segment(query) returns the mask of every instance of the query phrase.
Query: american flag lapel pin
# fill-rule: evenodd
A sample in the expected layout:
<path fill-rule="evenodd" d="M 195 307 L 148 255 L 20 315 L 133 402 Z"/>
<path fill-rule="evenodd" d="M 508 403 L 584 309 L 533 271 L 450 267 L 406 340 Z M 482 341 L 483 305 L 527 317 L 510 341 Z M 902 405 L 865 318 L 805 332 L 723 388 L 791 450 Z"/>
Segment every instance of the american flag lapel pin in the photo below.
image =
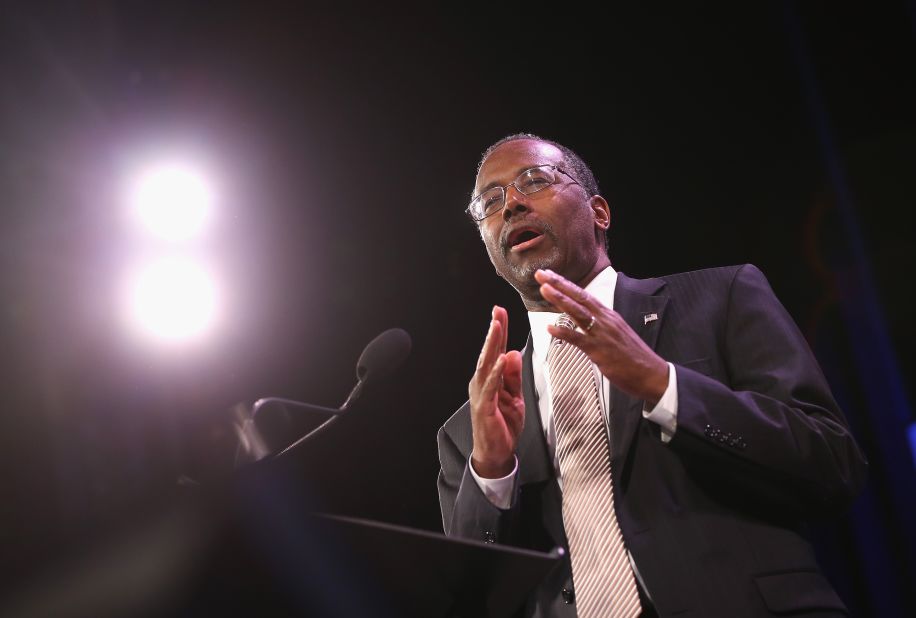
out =
<path fill-rule="evenodd" d="M 658 320 L 658 314 L 656 313 L 647 313 L 649 314 L 644 314 L 644 325 L 646 325 L 650 322 Z"/>

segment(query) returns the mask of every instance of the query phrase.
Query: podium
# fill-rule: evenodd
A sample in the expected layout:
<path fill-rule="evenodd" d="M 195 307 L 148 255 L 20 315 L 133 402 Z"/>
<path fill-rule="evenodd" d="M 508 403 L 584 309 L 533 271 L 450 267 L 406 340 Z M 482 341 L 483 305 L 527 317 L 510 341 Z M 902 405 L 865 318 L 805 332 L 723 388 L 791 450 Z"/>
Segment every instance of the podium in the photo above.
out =
<path fill-rule="evenodd" d="M 193 501 L 202 508 L 200 519 L 210 531 L 194 583 L 179 602 L 177 615 L 220 615 L 319 616 L 323 618 L 508 618 L 517 614 L 534 590 L 563 556 L 563 548 L 543 552 L 444 536 L 440 533 L 334 514 L 299 481 L 297 470 L 267 466 L 254 466 L 234 475 L 232 482 Z"/>
<path fill-rule="evenodd" d="M 523 607 L 525 600 L 563 555 L 562 547 L 546 553 L 462 539 L 449 538 L 441 534 L 367 520 L 329 515 L 316 516 L 317 527 L 333 537 L 336 543 L 345 549 L 348 558 L 356 561 L 355 567 L 373 583 L 373 593 L 383 600 L 380 615 L 431 618 L 502 618 L 511 616 Z"/>

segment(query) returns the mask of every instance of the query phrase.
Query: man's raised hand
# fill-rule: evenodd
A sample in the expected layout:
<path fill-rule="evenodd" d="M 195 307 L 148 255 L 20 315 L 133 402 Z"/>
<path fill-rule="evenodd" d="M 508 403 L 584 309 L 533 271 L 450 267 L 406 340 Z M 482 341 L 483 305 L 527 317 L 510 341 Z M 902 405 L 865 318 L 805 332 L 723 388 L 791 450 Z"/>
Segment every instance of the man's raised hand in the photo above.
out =
<path fill-rule="evenodd" d="M 473 436 L 472 464 L 476 473 L 483 478 L 500 478 L 512 473 L 517 442 L 523 428 L 525 411 L 524 400 L 521 391 L 521 354 L 517 351 L 506 351 L 508 330 L 508 317 L 505 308 L 495 306 L 489 328 L 474 374 L 469 383 L 469 395 Z"/>
<path fill-rule="evenodd" d="M 667 389 L 669 366 L 630 327 L 619 313 L 608 308 L 586 291 L 558 274 L 548 270 L 538 270 L 534 276 L 540 284 L 542 297 L 555 307 L 557 311 L 568 314 L 585 333 L 550 325 L 547 330 L 551 335 L 579 347 L 597 366 L 601 372 L 614 385 L 630 395 L 644 400 L 651 405 L 657 403 Z"/>

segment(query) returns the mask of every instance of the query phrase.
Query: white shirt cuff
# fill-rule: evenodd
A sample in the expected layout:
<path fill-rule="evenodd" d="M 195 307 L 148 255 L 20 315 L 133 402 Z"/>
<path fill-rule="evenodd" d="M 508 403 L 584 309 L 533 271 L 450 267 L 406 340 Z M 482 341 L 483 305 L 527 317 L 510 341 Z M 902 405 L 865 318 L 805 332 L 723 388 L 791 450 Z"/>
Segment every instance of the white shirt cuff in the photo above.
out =
<path fill-rule="evenodd" d="M 643 417 L 653 422 L 660 426 L 662 442 L 666 443 L 670 441 L 676 432 L 678 403 L 677 384 L 676 372 L 673 364 L 668 362 L 669 372 L 667 388 L 659 401 L 651 410 L 643 409 Z"/>
<path fill-rule="evenodd" d="M 468 463 L 471 474 L 477 483 L 483 493 L 494 506 L 503 510 L 508 509 L 511 505 L 512 494 L 518 469 L 518 458 L 514 457 L 515 463 L 512 472 L 506 476 L 501 478 L 491 479 L 480 477 L 474 469 L 471 458 L 469 458 Z"/>

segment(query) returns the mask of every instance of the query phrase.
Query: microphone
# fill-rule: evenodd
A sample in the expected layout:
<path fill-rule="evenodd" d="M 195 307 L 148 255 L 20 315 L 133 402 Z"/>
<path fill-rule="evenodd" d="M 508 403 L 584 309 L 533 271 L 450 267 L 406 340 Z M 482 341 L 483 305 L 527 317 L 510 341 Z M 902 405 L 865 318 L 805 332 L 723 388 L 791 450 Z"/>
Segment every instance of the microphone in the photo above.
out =
<path fill-rule="evenodd" d="M 387 377 L 395 371 L 405 362 L 411 351 L 412 343 L 410 336 L 405 330 L 398 328 L 385 330 L 366 345 L 358 361 L 356 369 L 357 383 L 339 408 L 329 408 L 309 403 L 278 397 L 266 397 L 257 400 L 252 407 L 250 416 L 240 423 L 234 424 L 239 440 L 239 446 L 236 453 L 236 465 L 243 453 L 253 460 L 258 461 L 271 455 L 255 425 L 256 415 L 266 404 L 279 403 L 291 408 L 302 409 L 309 413 L 330 414 L 330 418 L 273 456 L 275 458 L 282 456 L 311 438 L 329 425 L 350 409 L 359 400 L 366 385 Z"/>
<path fill-rule="evenodd" d="M 411 338 L 405 330 L 398 328 L 392 328 L 381 333 L 366 346 L 357 363 L 356 373 L 358 382 L 340 408 L 341 412 L 347 409 L 360 397 L 365 384 L 388 377 L 405 362 L 411 350 L 412 344 Z"/>

